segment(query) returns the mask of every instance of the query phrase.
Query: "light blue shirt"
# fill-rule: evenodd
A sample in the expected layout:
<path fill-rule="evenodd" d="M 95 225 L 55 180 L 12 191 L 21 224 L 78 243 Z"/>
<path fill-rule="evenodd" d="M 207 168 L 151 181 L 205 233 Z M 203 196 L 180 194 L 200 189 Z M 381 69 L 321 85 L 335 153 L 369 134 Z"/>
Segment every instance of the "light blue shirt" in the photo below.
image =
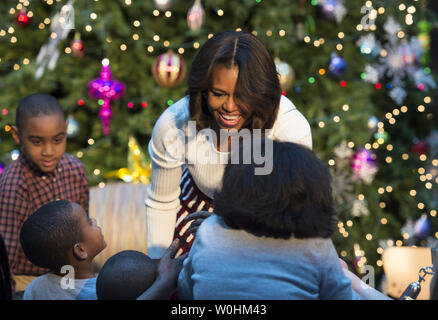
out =
<path fill-rule="evenodd" d="M 307 239 L 277 239 L 266 237 L 257 237 L 245 231 L 232 229 L 227 226 L 222 219 L 216 215 L 212 215 L 202 223 L 197 232 L 196 238 L 178 279 L 178 292 L 181 299 L 198 300 L 293 300 L 315 300 L 320 299 L 337 300 L 354 300 L 359 298 L 352 288 L 350 279 L 345 276 L 333 243 L 330 239 L 315 238 Z"/>
<path fill-rule="evenodd" d="M 63 277 L 51 273 L 49 273 L 36 278 L 26 288 L 23 296 L 23 300 L 97 300 L 96 287 L 96 277 L 85 279 L 75 279 L 73 284 L 65 286 L 61 285 Z"/>

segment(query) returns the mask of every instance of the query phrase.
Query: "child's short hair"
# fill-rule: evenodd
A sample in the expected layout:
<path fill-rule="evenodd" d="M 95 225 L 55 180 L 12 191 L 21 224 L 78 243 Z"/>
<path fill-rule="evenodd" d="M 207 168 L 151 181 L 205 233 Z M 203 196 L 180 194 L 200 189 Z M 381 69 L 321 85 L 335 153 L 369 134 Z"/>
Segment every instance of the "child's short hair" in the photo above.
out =
<path fill-rule="evenodd" d="M 35 93 L 27 96 L 20 101 L 18 107 L 16 111 L 16 125 L 18 129 L 22 128 L 24 124 L 29 118 L 42 116 L 47 115 L 61 114 L 65 119 L 65 115 L 62 107 L 55 97 L 48 94 L 40 93 Z"/>
<path fill-rule="evenodd" d="M 99 273 L 96 282 L 96 292 L 99 300 L 129 300 L 136 299 L 152 285 L 156 278 L 157 274 L 157 267 L 150 257 L 141 252 L 133 250 L 125 250 L 114 255 L 106 261 Z"/>
<path fill-rule="evenodd" d="M 272 156 L 267 155 L 266 144 L 262 138 L 262 151 L 264 150 L 268 161 L 272 161 L 272 172 L 267 175 L 254 175 L 255 168 L 261 166 L 256 164 L 252 156 L 250 163 L 241 161 L 237 164 L 228 164 L 225 170 L 222 189 L 214 194 L 215 213 L 223 218 L 228 226 L 235 229 L 242 229 L 255 235 L 287 239 L 291 237 L 302 238 L 320 237 L 325 238 L 331 237 L 336 228 L 337 216 L 332 195 L 331 176 L 325 164 L 307 147 L 294 143 L 273 141 Z M 239 150 L 242 155 L 242 143 Z"/>
<path fill-rule="evenodd" d="M 27 258 L 34 264 L 40 267 L 47 268 L 55 271 L 59 270 L 62 266 L 69 264 L 68 253 L 72 249 L 76 243 L 82 241 L 83 235 L 79 219 L 73 215 L 73 208 L 71 202 L 63 200 L 58 200 L 44 205 L 37 210 L 25 221 L 20 232 L 20 243 Z"/>

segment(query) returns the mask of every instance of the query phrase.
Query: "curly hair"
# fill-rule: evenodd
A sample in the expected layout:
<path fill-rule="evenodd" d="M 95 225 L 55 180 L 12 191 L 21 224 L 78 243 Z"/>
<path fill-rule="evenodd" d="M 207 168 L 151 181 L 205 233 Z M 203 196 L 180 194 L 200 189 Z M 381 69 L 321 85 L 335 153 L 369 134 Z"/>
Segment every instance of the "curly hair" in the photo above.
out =
<path fill-rule="evenodd" d="M 222 189 L 214 194 L 215 213 L 223 218 L 228 226 L 235 229 L 242 229 L 259 237 L 263 236 L 287 239 L 293 236 L 297 238 L 311 238 L 315 237 L 328 238 L 332 236 L 337 224 L 337 213 L 334 207 L 334 201 L 332 196 L 331 177 L 327 167 L 309 148 L 295 143 L 273 141 L 272 156 L 272 173 L 265 175 L 255 175 L 254 171 L 257 165 L 252 158 L 251 163 L 228 164 L 225 170 Z M 238 151 L 242 153 L 242 144 Z M 266 149 L 264 144 L 262 140 L 262 148 Z"/>
<path fill-rule="evenodd" d="M 208 109 L 207 94 L 212 84 L 212 78 L 214 70 L 217 65 L 223 65 L 227 68 L 238 67 L 239 71 L 234 95 L 241 101 L 243 106 L 248 106 L 249 110 L 240 110 L 244 113 L 248 113 L 249 118 L 243 126 L 249 129 L 271 129 L 277 116 L 281 94 L 281 89 L 275 64 L 266 46 L 255 36 L 250 33 L 233 31 L 222 31 L 206 41 L 193 61 L 188 77 L 188 89 L 186 93 L 189 97 L 190 120 L 196 121 L 198 131 L 207 128 L 215 121 Z"/>
<path fill-rule="evenodd" d="M 20 243 L 27 258 L 34 264 L 40 267 L 51 269 L 53 271 L 59 271 L 62 266 L 69 264 L 68 257 L 69 250 L 72 250 L 75 244 L 83 240 L 83 234 L 79 219 L 73 215 L 73 203 L 63 200 L 57 200 L 44 205 L 34 212 L 24 223 L 20 232 Z"/>

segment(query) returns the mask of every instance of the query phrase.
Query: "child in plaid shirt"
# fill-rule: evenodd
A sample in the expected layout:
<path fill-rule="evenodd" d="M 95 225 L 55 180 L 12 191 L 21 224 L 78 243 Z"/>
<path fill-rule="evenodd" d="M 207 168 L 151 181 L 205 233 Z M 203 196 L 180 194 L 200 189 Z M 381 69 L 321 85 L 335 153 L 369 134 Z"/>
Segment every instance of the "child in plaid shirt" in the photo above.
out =
<path fill-rule="evenodd" d="M 38 267 L 31 263 L 26 257 L 20 245 L 19 238 L 20 230 L 25 220 L 34 212 L 44 204 L 59 199 L 68 200 L 80 204 L 88 215 L 89 188 L 86 170 L 81 161 L 69 154 L 65 153 L 66 147 L 68 121 L 66 120 L 62 107 L 55 98 L 49 95 L 36 93 L 28 96 L 21 100 L 16 111 L 16 126 L 12 126 L 12 134 L 15 141 L 22 146 L 20 156 L 6 167 L 0 176 L 0 233 L 4 238 L 10 265 L 15 284 L 15 292 L 24 291 L 26 285 L 36 277 L 49 271 L 47 269 Z"/>

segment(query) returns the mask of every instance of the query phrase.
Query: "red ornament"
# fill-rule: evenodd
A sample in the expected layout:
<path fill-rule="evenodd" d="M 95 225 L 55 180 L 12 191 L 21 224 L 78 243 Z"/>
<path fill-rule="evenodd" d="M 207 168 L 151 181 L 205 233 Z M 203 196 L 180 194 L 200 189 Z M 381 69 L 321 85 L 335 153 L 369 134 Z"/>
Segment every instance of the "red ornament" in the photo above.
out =
<path fill-rule="evenodd" d="M 419 156 L 423 154 L 426 154 L 429 148 L 429 147 L 426 141 L 422 140 L 420 140 L 418 141 L 412 145 L 411 150 L 411 152 Z"/>
<path fill-rule="evenodd" d="M 26 10 L 22 10 L 17 14 L 16 19 L 16 21 L 19 26 L 23 27 L 27 26 L 31 22 L 31 18 L 29 17 L 28 16 Z"/>
<path fill-rule="evenodd" d="M 74 39 L 72 40 L 71 45 L 72 53 L 74 57 L 82 58 L 83 56 L 83 51 L 84 47 L 79 33 L 77 32 L 76 31 Z"/>

